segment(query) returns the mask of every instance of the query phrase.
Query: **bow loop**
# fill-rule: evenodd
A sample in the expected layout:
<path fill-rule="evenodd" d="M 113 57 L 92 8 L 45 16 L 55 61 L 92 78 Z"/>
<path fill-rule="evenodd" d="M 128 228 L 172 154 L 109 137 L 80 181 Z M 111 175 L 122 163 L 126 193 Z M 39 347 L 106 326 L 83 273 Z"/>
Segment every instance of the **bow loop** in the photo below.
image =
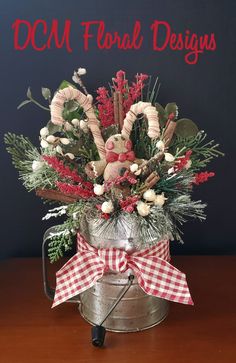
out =
<path fill-rule="evenodd" d="M 133 151 L 128 151 L 124 153 L 118 153 L 120 154 L 111 151 L 107 151 L 106 154 L 106 161 L 109 163 L 117 161 L 123 162 L 127 160 L 130 161 L 134 161 L 135 159 L 135 155 Z"/>

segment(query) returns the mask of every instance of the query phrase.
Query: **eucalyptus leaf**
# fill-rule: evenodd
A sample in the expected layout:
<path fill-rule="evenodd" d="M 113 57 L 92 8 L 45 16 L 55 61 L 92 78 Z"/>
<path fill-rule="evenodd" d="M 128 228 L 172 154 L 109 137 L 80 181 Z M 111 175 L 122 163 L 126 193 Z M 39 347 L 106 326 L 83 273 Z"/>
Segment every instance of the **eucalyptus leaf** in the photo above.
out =
<path fill-rule="evenodd" d="M 156 110 L 158 111 L 159 122 L 161 126 L 164 126 L 166 122 L 168 117 L 167 116 L 164 108 L 159 103 L 155 103 Z"/>
<path fill-rule="evenodd" d="M 177 123 L 176 127 L 175 132 L 176 135 L 183 138 L 187 138 L 193 136 L 195 136 L 199 131 L 198 127 L 197 126 L 192 120 L 185 118 L 178 120 Z"/>
<path fill-rule="evenodd" d="M 42 95 L 45 99 L 45 100 L 49 100 L 51 97 L 51 92 L 49 88 L 42 87 L 41 89 Z"/>
<path fill-rule="evenodd" d="M 174 115 L 174 119 L 176 119 L 178 115 L 178 108 L 176 104 L 177 103 L 171 102 L 173 103 L 168 103 L 165 108 L 165 110 L 167 114 L 168 117 L 172 112 Z"/>
<path fill-rule="evenodd" d="M 73 84 L 65 80 L 63 80 L 59 86 L 59 90 L 66 88 L 70 86 L 74 88 L 76 88 Z"/>
<path fill-rule="evenodd" d="M 31 100 L 24 100 L 24 101 L 20 103 L 17 107 L 18 110 L 24 106 L 29 103 L 31 103 Z"/>
<path fill-rule="evenodd" d="M 56 125 L 54 124 L 50 121 L 47 123 L 47 127 L 49 131 L 49 134 L 53 134 L 57 132 L 60 132 L 61 131 L 61 127 L 60 125 Z"/>
<path fill-rule="evenodd" d="M 28 98 L 32 98 L 32 95 L 30 87 L 28 87 L 27 92 L 26 94 Z"/>

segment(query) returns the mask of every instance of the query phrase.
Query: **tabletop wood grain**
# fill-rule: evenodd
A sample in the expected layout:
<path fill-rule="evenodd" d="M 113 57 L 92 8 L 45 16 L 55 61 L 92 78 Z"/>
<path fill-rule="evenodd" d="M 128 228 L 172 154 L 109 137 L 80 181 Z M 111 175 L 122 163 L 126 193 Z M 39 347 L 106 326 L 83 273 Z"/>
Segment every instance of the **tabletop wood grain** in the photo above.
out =
<path fill-rule="evenodd" d="M 193 307 L 175 303 L 171 303 L 170 313 L 166 320 L 154 328 L 138 333 L 107 333 L 105 345 L 102 349 L 91 346 L 90 337 L 91 326 L 81 318 L 75 304 L 66 303 L 52 310 L 50 301 L 45 297 L 43 292 L 40 259 L 11 259 L 0 262 L 0 284 L 1 288 L 0 311 L 0 363 L 60 363 L 64 362 L 73 363 L 88 363 L 92 362 L 103 363 L 159 362 L 190 363 L 232 363 L 236 362 L 236 292 L 235 288 L 236 266 L 236 256 L 175 256 L 172 262 L 175 266 L 186 273 L 190 289 L 195 303 Z"/>

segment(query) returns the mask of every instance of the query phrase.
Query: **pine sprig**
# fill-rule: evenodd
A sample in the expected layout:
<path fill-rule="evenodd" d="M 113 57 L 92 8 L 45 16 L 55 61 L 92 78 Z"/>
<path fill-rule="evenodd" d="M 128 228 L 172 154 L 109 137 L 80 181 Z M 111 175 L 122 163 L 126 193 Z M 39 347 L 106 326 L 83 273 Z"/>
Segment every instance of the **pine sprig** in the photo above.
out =
<path fill-rule="evenodd" d="M 200 169 L 205 168 L 208 163 L 215 157 L 224 156 L 224 154 L 219 149 L 219 144 L 212 140 L 206 142 L 207 134 L 203 131 L 199 131 L 195 137 L 184 138 L 177 136 L 176 137 L 171 145 L 170 150 L 173 154 L 179 153 L 179 156 L 183 155 L 188 150 L 192 150 L 192 154 L 191 158 L 192 164 L 192 170 L 196 171 Z"/>
<path fill-rule="evenodd" d="M 71 250 L 72 246 L 73 246 L 75 237 L 78 231 L 81 226 L 81 219 L 83 218 L 85 205 L 83 202 L 79 201 L 76 203 L 74 203 L 67 206 L 57 208 L 48 212 L 53 212 L 46 215 L 43 219 L 48 219 L 51 213 L 51 217 L 56 217 L 57 215 L 61 215 L 61 211 L 64 209 L 67 214 L 67 218 L 64 223 L 55 227 L 55 232 L 51 233 L 47 238 L 51 240 L 48 245 L 48 256 L 51 263 L 55 262 L 63 256 L 66 251 Z"/>
<path fill-rule="evenodd" d="M 154 186 L 155 191 L 159 194 L 163 192 L 168 195 L 168 197 L 176 196 L 190 193 L 192 190 L 192 183 L 194 179 L 194 176 L 191 170 L 182 169 L 180 172 L 173 174 L 168 175 L 167 173 L 163 173 L 163 171 L 159 168 L 158 167 L 158 171 L 161 177 L 161 178 L 158 183 Z"/>
<path fill-rule="evenodd" d="M 17 135 L 12 133 L 8 133 L 4 135 L 4 140 L 7 146 L 7 152 L 11 155 L 13 164 L 19 173 L 19 179 L 22 180 L 23 184 L 28 191 L 34 190 L 38 188 L 48 188 L 55 189 L 55 183 L 58 179 L 57 173 L 44 162 L 38 170 L 32 171 L 32 165 L 34 161 L 42 161 L 42 157 L 38 150 L 31 142 L 28 138 L 21 135 Z"/>
<path fill-rule="evenodd" d="M 24 172 L 32 172 L 32 167 L 25 161 L 31 161 L 31 165 L 32 165 L 32 161 L 38 159 L 40 156 L 40 154 L 36 147 L 32 144 L 30 140 L 22 135 L 17 135 L 13 133 L 7 133 L 4 137 L 4 141 L 7 146 L 6 149 L 11 156 L 12 158 L 12 162 L 16 169 L 23 173 Z"/>

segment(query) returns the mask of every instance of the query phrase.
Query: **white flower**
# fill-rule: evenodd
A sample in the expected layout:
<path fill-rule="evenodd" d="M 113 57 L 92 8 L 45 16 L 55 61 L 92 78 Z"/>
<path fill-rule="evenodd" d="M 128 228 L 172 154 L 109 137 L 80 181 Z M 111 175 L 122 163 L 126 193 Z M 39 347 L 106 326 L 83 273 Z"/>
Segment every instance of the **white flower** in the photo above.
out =
<path fill-rule="evenodd" d="M 64 126 L 64 127 L 66 131 L 70 131 L 74 128 L 73 127 L 69 122 L 66 122 Z"/>
<path fill-rule="evenodd" d="M 79 119 L 74 119 L 70 122 L 72 123 L 74 127 L 78 127 L 80 122 Z"/>
<path fill-rule="evenodd" d="M 87 72 L 85 68 L 78 68 L 77 73 L 79 76 L 85 75 Z"/>
<path fill-rule="evenodd" d="M 60 138 L 60 142 L 64 145 L 68 145 L 70 142 L 71 141 L 67 138 Z"/>
<path fill-rule="evenodd" d="M 139 167 L 138 164 L 134 163 L 135 164 L 130 165 L 130 171 L 133 173 L 137 171 Z"/>
<path fill-rule="evenodd" d="M 189 159 L 186 164 L 185 166 L 185 170 L 186 168 L 187 170 L 191 167 L 192 163 L 193 162 Z"/>
<path fill-rule="evenodd" d="M 87 122 L 84 120 L 80 120 L 79 125 L 80 129 L 84 131 L 85 133 L 88 132 L 89 128 L 88 130 L 88 122 Z"/>
<path fill-rule="evenodd" d="M 56 137 L 52 135 L 48 135 L 50 136 L 47 136 L 46 141 L 49 143 L 54 143 L 56 139 Z"/>
<path fill-rule="evenodd" d="M 147 216 L 150 212 L 150 207 L 147 203 L 140 201 L 139 201 L 137 205 L 137 210 L 139 215 L 143 216 Z"/>
<path fill-rule="evenodd" d="M 160 140 L 156 143 L 156 147 L 161 151 L 164 151 L 165 147 L 165 145 L 163 141 L 161 140 Z"/>
<path fill-rule="evenodd" d="M 165 155 L 165 160 L 168 162 L 172 162 L 176 159 L 175 158 L 171 153 L 167 153 L 163 154 Z"/>
<path fill-rule="evenodd" d="M 43 139 L 44 138 L 49 135 L 49 131 L 47 127 L 43 127 L 40 131 L 40 135 Z"/>
<path fill-rule="evenodd" d="M 44 162 L 40 161 L 34 160 L 32 164 L 32 169 L 34 172 L 38 170 L 43 166 Z"/>
<path fill-rule="evenodd" d="M 56 152 L 62 155 L 63 155 L 62 149 L 60 145 L 57 145 L 56 148 Z"/>
<path fill-rule="evenodd" d="M 49 145 L 47 141 L 45 140 L 41 140 L 40 144 L 42 148 L 47 148 Z"/>
<path fill-rule="evenodd" d="M 163 206 L 165 202 L 167 199 L 167 197 L 166 199 L 163 192 L 162 194 L 156 195 L 156 197 L 154 201 L 154 204 L 159 206 Z"/>
<path fill-rule="evenodd" d="M 94 191 L 95 195 L 98 195 L 99 196 L 103 194 L 104 192 L 104 185 L 95 184 L 94 187 Z"/>
<path fill-rule="evenodd" d="M 148 189 L 145 193 L 144 191 L 143 197 L 145 200 L 151 202 L 155 200 L 156 196 L 155 191 L 152 189 Z"/>
<path fill-rule="evenodd" d="M 103 213 L 112 213 L 114 211 L 114 207 L 112 201 L 110 200 L 106 202 L 103 202 L 102 206 L 101 204 L 101 209 Z"/>
<path fill-rule="evenodd" d="M 75 157 L 75 155 L 71 153 L 66 153 L 65 156 L 68 156 L 72 161 Z"/>

